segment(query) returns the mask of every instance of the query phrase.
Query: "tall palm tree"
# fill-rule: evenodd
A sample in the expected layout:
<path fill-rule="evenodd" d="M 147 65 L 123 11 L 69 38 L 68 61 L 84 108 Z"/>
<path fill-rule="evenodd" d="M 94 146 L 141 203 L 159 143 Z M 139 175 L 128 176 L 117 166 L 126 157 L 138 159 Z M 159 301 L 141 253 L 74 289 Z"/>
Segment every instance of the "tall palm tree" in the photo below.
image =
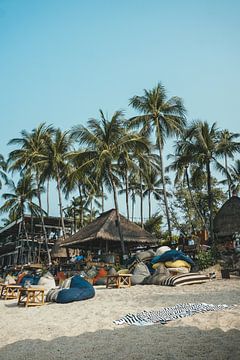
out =
<path fill-rule="evenodd" d="M 3 179 L 6 184 L 8 180 L 7 179 L 6 170 L 7 172 L 7 164 L 4 159 L 3 155 L 0 154 L 0 189 L 2 188 L 2 184 L 1 179 Z"/>
<path fill-rule="evenodd" d="M 159 172 L 155 169 L 151 167 L 148 167 L 147 172 L 146 172 L 144 177 L 145 185 L 145 189 L 143 194 L 144 198 L 146 195 L 148 198 L 149 219 L 149 221 L 152 216 L 151 207 L 151 194 L 158 202 L 163 194 L 162 186 L 162 182 L 160 178 L 159 177 Z"/>
<path fill-rule="evenodd" d="M 9 170 L 16 171 L 20 171 L 21 173 L 28 172 L 34 176 L 37 187 L 37 195 L 40 212 L 41 223 L 47 252 L 49 265 L 51 264 L 51 259 L 50 252 L 48 244 L 48 238 L 44 221 L 44 214 L 42 204 L 41 193 L 41 189 L 43 182 L 43 178 L 42 176 L 44 169 L 42 162 L 42 158 L 47 152 L 46 144 L 50 142 L 54 130 L 52 126 L 48 126 L 47 127 L 45 123 L 41 123 L 37 128 L 33 129 L 31 133 L 30 133 L 25 130 L 21 131 L 21 137 L 10 140 L 8 144 L 20 146 L 20 148 L 15 150 L 11 151 L 9 155 L 8 162 L 10 165 Z"/>
<path fill-rule="evenodd" d="M 169 154 L 167 158 L 169 159 L 173 159 L 172 163 L 166 167 L 166 171 L 175 171 L 175 178 L 174 183 L 175 185 L 182 184 L 182 185 L 187 184 L 187 188 L 190 196 L 191 201 L 196 212 L 201 222 L 204 229 L 206 229 L 205 221 L 198 207 L 193 195 L 192 191 L 192 187 L 190 183 L 189 170 L 191 167 L 192 153 L 188 151 L 188 146 L 187 129 L 181 136 L 181 140 L 178 140 L 175 145 L 175 154 Z M 194 167 L 193 170 L 194 173 Z"/>
<path fill-rule="evenodd" d="M 217 164 L 217 157 L 219 156 L 218 149 L 219 138 L 220 134 L 215 122 L 211 127 L 207 122 L 197 121 L 192 123 L 187 132 L 186 135 L 185 153 L 191 158 L 191 164 L 196 165 L 195 169 L 195 173 L 192 175 L 196 178 L 201 176 L 202 172 L 206 171 L 207 177 L 208 204 L 209 212 L 209 225 L 211 241 L 214 242 L 213 225 L 213 210 L 212 187 L 211 162 Z"/>
<path fill-rule="evenodd" d="M 234 164 L 232 166 L 231 165 L 229 170 L 230 176 L 230 182 L 231 190 L 235 192 L 236 193 L 240 191 L 240 159 L 236 160 Z"/>
<path fill-rule="evenodd" d="M 39 216 L 41 210 L 38 205 L 33 202 L 33 200 L 37 195 L 38 189 L 37 191 L 36 185 L 33 180 L 32 175 L 28 174 L 20 178 L 16 186 L 13 181 L 8 181 L 8 186 L 11 192 L 5 193 L 2 196 L 5 201 L 3 205 L 0 208 L 0 213 L 9 212 L 9 217 L 15 219 L 22 218 L 22 227 L 27 241 L 27 243 L 29 239 L 28 232 L 26 226 L 25 219 L 26 211 L 28 211 L 35 216 Z M 21 251 L 23 250 L 21 247 Z"/>
<path fill-rule="evenodd" d="M 229 157 L 232 161 L 234 158 L 234 154 L 238 152 L 240 152 L 240 142 L 236 141 L 240 136 L 240 134 L 236 133 L 229 132 L 228 130 L 223 130 L 220 132 L 220 136 L 218 146 L 217 153 L 224 158 L 224 168 L 226 176 L 228 173 L 228 161 Z M 227 176 L 228 189 L 228 193 L 229 199 L 231 196 L 231 185 L 229 176 Z"/>
<path fill-rule="evenodd" d="M 164 201 L 166 212 L 169 236 L 172 237 L 171 226 L 168 204 L 166 186 L 164 175 L 164 167 L 163 152 L 165 140 L 167 137 L 180 134 L 186 122 L 185 115 L 186 111 L 181 98 L 175 96 L 167 99 L 166 91 L 164 87 L 160 82 L 151 90 L 144 90 L 144 95 L 140 96 L 135 96 L 130 99 L 130 105 L 135 109 L 140 112 L 141 115 L 133 117 L 129 122 L 134 126 L 143 125 L 144 131 L 148 134 L 154 130 L 155 132 L 156 142 L 160 157 L 160 167 L 163 189 Z"/>
<path fill-rule="evenodd" d="M 63 235 L 64 239 L 66 238 L 66 234 L 64 220 L 63 212 L 62 195 L 61 190 L 63 185 L 63 181 L 65 174 L 69 172 L 68 156 L 71 149 L 72 144 L 72 140 L 68 131 L 63 132 L 59 129 L 55 129 L 53 136 L 49 139 L 46 150 L 39 159 L 38 164 L 43 167 L 43 172 L 42 179 L 50 178 L 56 181 L 57 185 L 58 196 L 59 202 L 59 209 L 61 220 Z"/>
<path fill-rule="evenodd" d="M 80 145 L 86 146 L 85 151 L 82 150 L 75 155 L 79 158 L 84 159 L 83 165 L 81 166 L 81 170 L 89 168 L 93 170 L 97 181 L 103 182 L 105 186 L 106 186 L 113 191 L 117 220 L 117 225 L 123 254 L 125 254 L 125 246 L 121 228 L 117 191 L 120 183 L 119 178 L 117 175 L 118 162 L 120 155 L 123 151 L 131 151 L 137 147 L 145 148 L 147 147 L 143 137 L 125 131 L 125 123 L 122 111 L 116 111 L 110 119 L 109 121 L 100 109 L 100 120 L 92 119 L 88 120 L 88 127 L 81 126 L 77 126 L 72 129 L 72 136 L 79 141 Z"/>

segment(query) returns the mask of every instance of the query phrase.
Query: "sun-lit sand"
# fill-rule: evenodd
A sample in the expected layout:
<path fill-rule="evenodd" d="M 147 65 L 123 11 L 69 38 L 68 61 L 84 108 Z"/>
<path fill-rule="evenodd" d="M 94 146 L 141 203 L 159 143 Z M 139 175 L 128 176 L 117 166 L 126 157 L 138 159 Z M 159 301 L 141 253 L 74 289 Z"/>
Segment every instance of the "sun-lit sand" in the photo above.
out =
<path fill-rule="evenodd" d="M 41 307 L 28 308 L 18 307 L 15 300 L 0 300 L 0 359 L 48 359 L 95 359 L 99 360 L 108 359 L 181 359 L 240 359 L 240 277 L 233 277 L 229 280 L 212 280 L 205 284 L 191 285 L 179 287 L 169 287 L 150 285 L 143 286 L 139 285 L 124 289 L 107 289 L 103 287 L 96 287 L 96 295 L 93 299 L 66 304 L 47 303 Z M 197 303 L 201 302 L 217 304 L 236 304 L 234 308 L 226 311 L 206 313 L 170 322 L 166 325 L 137 326 L 117 325 L 112 322 L 129 313 L 135 313 L 144 310 L 156 310 L 166 306 L 170 306 L 186 302 Z"/>

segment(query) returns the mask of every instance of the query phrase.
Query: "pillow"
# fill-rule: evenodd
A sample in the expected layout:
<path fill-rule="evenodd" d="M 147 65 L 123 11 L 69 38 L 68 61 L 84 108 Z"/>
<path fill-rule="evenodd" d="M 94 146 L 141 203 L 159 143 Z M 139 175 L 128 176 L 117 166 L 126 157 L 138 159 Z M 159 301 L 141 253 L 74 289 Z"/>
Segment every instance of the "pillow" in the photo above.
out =
<path fill-rule="evenodd" d="M 137 264 L 133 272 L 133 276 L 131 278 L 131 283 L 134 285 L 141 284 L 142 282 L 146 277 L 150 275 L 150 272 L 147 266 L 142 262 L 141 262 Z"/>
<path fill-rule="evenodd" d="M 186 274 L 182 274 L 171 276 L 169 276 L 161 281 L 160 285 L 169 286 L 179 286 L 195 284 L 202 283 L 209 281 L 209 277 L 203 274 L 195 273 L 190 273 Z"/>
<path fill-rule="evenodd" d="M 171 248 L 167 246 L 162 246 L 156 250 L 156 256 L 161 255 L 167 251 L 171 250 Z"/>
<path fill-rule="evenodd" d="M 194 263 L 192 259 L 188 256 L 184 254 L 181 251 L 175 250 L 174 249 L 172 250 L 167 251 L 161 255 L 157 256 L 154 257 L 151 261 L 152 264 L 154 264 L 158 262 L 162 262 L 179 260 L 183 260 L 191 264 L 192 265 L 194 265 Z"/>
<path fill-rule="evenodd" d="M 61 288 L 57 288 L 55 289 L 51 289 L 47 292 L 45 301 L 48 302 L 56 302 L 58 294 L 61 290 Z"/>
<path fill-rule="evenodd" d="M 185 267 L 189 269 L 191 268 L 191 265 L 187 262 L 183 260 L 178 260 L 174 261 L 169 261 L 165 262 L 165 266 L 169 268 L 176 268 Z"/>
<path fill-rule="evenodd" d="M 136 254 L 136 259 L 140 260 L 138 261 L 143 261 L 151 259 L 155 256 L 155 252 L 152 250 L 150 249 L 145 251 L 137 253 Z"/>
<path fill-rule="evenodd" d="M 58 293 L 56 300 L 57 303 L 68 303 L 70 302 L 84 300 L 94 297 L 95 293 L 95 291 L 92 285 L 88 284 L 91 286 L 89 288 L 85 287 L 86 288 L 77 288 L 63 289 L 59 292 Z"/>

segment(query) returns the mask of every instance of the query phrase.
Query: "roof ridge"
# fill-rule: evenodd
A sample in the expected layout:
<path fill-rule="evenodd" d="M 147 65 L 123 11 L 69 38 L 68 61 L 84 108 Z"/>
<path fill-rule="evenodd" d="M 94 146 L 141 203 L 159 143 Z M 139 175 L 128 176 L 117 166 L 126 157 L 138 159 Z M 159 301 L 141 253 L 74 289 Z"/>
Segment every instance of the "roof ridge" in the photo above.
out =
<path fill-rule="evenodd" d="M 114 215 L 116 215 L 116 209 L 112 209 L 109 211 L 110 215 L 106 217 L 106 219 L 100 229 L 97 233 L 98 237 L 102 231 L 106 231 L 106 228 L 109 223 L 111 223 L 111 222 L 113 219 Z"/>

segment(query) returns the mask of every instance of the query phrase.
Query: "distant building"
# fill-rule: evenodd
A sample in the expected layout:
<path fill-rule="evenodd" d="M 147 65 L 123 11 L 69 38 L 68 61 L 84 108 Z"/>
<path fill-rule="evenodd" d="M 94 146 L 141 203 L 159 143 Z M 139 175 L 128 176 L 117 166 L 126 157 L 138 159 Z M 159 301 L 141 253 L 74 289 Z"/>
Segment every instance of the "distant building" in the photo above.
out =
<path fill-rule="evenodd" d="M 23 217 L 17 220 L 0 229 L 0 266 L 8 266 L 20 264 L 25 264 L 31 262 L 41 262 L 46 260 L 46 247 L 41 220 L 40 218 L 25 215 L 23 224 Z M 44 217 L 44 222 L 47 234 L 49 248 L 51 249 L 62 234 L 61 218 L 57 217 Z M 64 219 L 65 229 L 66 233 L 68 236 L 72 234 L 73 222 L 69 219 Z"/>

